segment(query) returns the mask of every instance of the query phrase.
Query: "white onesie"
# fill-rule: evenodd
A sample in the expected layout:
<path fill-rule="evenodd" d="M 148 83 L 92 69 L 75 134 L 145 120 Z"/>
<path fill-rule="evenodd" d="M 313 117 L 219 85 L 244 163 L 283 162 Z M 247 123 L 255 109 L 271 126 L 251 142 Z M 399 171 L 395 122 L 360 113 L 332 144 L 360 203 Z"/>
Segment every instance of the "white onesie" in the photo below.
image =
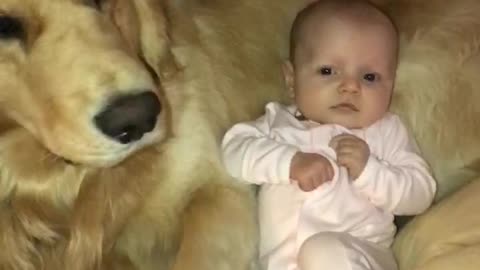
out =
<path fill-rule="evenodd" d="M 259 197 L 259 214 L 261 235 L 260 244 L 260 258 L 265 270 L 291 270 L 298 269 L 298 253 L 305 241 L 315 235 L 323 233 L 339 233 L 341 239 L 358 239 L 367 245 L 388 250 L 393 240 L 396 228 L 393 223 L 393 215 L 414 215 L 423 212 L 432 203 L 436 186 L 425 161 L 419 156 L 416 145 L 409 137 L 406 129 L 398 117 L 390 113 L 366 129 L 350 130 L 335 124 L 319 124 L 309 121 L 298 121 L 294 115 L 296 110 L 294 106 L 285 107 L 277 103 L 269 103 L 266 107 L 266 114 L 255 121 L 237 124 L 226 133 L 222 145 L 226 168 L 234 178 L 261 185 Z M 289 178 L 291 159 L 297 151 L 322 154 L 331 162 L 335 172 L 333 180 L 322 185 L 310 192 L 301 191 L 294 180 Z M 353 181 L 349 180 L 346 169 L 337 165 L 335 151 L 327 145 L 333 137 L 344 133 L 352 134 L 366 141 L 370 148 L 371 154 L 365 168 L 359 177 Z M 358 264 L 371 264 L 367 267 L 354 267 L 352 262 L 348 262 L 350 269 L 374 269 L 375 258 L 369 260 L 373 255 L 360 245 L 354 245 L 358 252 L 367 254 L 364 262 L 360 257 Z"/>

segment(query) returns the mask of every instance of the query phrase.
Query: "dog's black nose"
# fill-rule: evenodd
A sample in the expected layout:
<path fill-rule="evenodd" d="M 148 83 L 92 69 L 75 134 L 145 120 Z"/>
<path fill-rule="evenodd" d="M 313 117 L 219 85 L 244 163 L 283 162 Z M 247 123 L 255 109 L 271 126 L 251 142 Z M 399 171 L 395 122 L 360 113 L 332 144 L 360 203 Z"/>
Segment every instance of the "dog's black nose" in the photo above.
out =
<path fill-rule="evenodd" d="M 116 140 L 123 144 L 126 144 L 141 139 L 144 134 L 153 130 L 155 126 L 158 116 L 161 110 L 161 105 L 156 95 L 152 92 L 143 92 L 143 93 L 132 95 L 126 95 L 114 98 L 112 102 L 101 112 L 94 117 L 95 124 L 100 131 L 107 136 Z"/>

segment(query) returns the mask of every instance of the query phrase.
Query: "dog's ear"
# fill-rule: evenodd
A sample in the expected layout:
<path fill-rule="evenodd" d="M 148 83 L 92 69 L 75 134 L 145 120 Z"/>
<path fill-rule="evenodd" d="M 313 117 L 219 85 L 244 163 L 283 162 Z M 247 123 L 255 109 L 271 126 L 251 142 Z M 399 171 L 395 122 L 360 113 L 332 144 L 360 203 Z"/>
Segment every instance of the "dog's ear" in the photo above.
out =
<path fill-rule="evenodd" d="M 171 42 L 168 31 L 169 27 L 164 7 L 162 5 L 161 1 L 155 0 L 112 0 L 110 5 L 108 11 L 113 21 L 120 31 L 130 48 L 137 53 L 156 74 L 160 79 L 164 78 L 168 78 L 176 74 L 179 69 L 171 50 Z"/>
<path fill-rule="evenodd" d="M 122 36 L 126 42 L 129 48 L 134 52 L 140 52 L 140 27 L 138 15 L 132 0 L 113 0 L 108 3 L 107 12 L 113 22 L 119 30 Z"/>

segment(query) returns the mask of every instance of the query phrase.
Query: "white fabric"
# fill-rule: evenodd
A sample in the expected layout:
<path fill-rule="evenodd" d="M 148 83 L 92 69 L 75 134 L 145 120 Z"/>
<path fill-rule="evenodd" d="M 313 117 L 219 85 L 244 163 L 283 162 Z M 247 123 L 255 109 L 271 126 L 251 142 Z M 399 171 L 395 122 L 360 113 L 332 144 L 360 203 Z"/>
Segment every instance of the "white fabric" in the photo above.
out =
<path fill-rule="evenodd" d="M 395 231 L 393 220 L 393 214 L 410 215 L 421 213 L 430 205 L 435 193 L 436 186 L 426 163 L 417 153 L 417 148 L 398 117 L 390 113 L 367 129 L 349 130 L 339 125 L 329 124 L 322 125 L 306 121 L 298 121 L 294 116 L 296 107 L 285 107 L 277 103 L 269 103 L 266 107 L 266 114 L 255 121 L 235 125 L 225 136 L 222 144 L 225 166 L 232 175 L 240 180 L 262 185 L 259 196 L 259 213 L 261 233 L 260 251 L 262 261 L 268 270 L 295 269 L 298 250 L 305 240 L 315 234 L 322 232 L 346 232 L 352 236 L 385 247 L 390 247 Z M 291 158 L 298 151 L 319 153 L 331 161 L 335 173 L 333 181 L 324 184 L 311 192 L 303 192 L 289 176 Z M 346 169 L 335 164 L 336 154 L 328 145 L 333 136 L 349 133 L 359 137 L 366 141 L 370 147 L 371 155 L 364 170 L 359 177 L 352 182 L 348 178 Z"/>
<path fill-rule="evenodd" d="M 304 242 L 299 251 L 298 260 L 298 269 L 305 270 L 320 270 L 324 269 L 345 270 L 396 270 L 397 268 L 393 252 L 388 248 L 373 244 L 368 241 L 353 237 L 347 233 L 340 233 L 324 232 L 313 235 Z"/>

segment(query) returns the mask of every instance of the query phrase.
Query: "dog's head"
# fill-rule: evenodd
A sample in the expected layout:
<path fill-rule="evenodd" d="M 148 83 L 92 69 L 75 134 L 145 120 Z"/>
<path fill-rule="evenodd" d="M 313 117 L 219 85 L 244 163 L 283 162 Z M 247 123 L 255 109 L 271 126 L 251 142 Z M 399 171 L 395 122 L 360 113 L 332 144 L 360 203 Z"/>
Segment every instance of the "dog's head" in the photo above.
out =
<path fill-rule="evenodd" d="M 53 154 L 76 163 L 99 167 L 110 166 L 118 163 L 139 149 L 163 139 L 166 135 L 168 106 L 159 85 L 147 68 L 139 52 L 142 50 L 139 37 L 140 25 L 136 17 L 134 1 L 120 0 L 1 0 L 0 5 L 0 117 L 1 125 L 18 125 L 28 130 Z"/>

